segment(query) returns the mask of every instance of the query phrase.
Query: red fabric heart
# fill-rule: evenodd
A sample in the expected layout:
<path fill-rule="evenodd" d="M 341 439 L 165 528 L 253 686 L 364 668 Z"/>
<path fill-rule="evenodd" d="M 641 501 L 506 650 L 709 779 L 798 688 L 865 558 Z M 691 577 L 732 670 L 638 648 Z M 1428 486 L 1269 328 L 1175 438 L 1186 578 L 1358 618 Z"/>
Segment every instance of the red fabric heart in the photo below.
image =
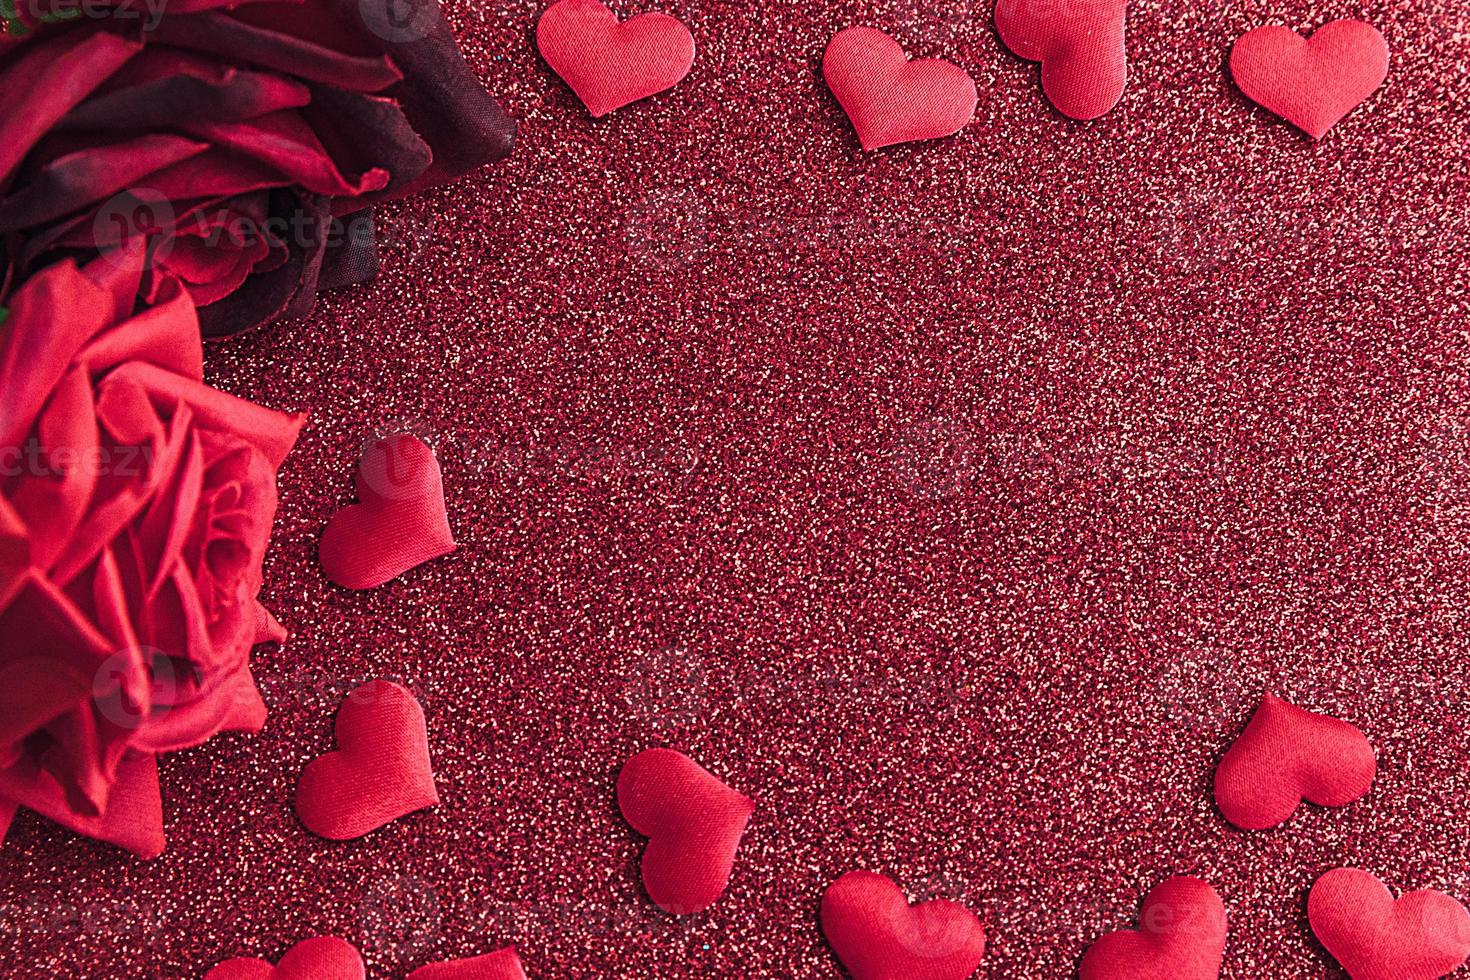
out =
<path fill-rule="evenodd" d="M 822 927 L 830 946 L 855 980 L 965 980 L 977 970 L 985 951 L 985 930 L 973 913 L 955 901 L 933 900 L 911 906 L 899 886 L 883 875 L 861 870 L 847 873 L 829 886 L 822 899 L 820 915 Z"/>
<path fill-rule="evenodd" d="M 1456 899 L 1431 889 L 1407 893 L 1395 901 L 1387 888 L 1373 875 L 1360 870 L 1341 868 L 1329 871 L 1315 882 L 1308 899 L 1308 916 L 1314 934 L 1355 980 L 1432 980 L 1454 972 L 1470 957 L 1470 914 Z"/>
<path fill-rule="evenodd" d="M 205 980 L 363 980 L 365 973 L 364 965 L 357 951 L 350 944 L 333 937 L 318 937 L 303 941 L 292 948 L 275 966 L 264 960 L 256 958 L 236 958 L 218 964 L 206 974 Z"/>
<path fill-rule="evenodd" d="M 865 150 L 911 141 L 945 137 L 961 131 L 973 117 L 978 95 L 973 81 L 962 68 L 941 59 L 908 60 L 901 46 L 881 31 L 863 26 L 841 30 L 830 42 L 823 58 L 823 73 L 827 83 L 851 121 Z"/>
<path fill-rule="evenodd" d="M 1195 877 L 1175 876 L 1154 887 L 1144 899 L 1139 918 L 1139 931 L 1125 930 L 1104 935 L 1089 948 L 1079 969 L 1079 980 L 1215 980 L 1219 975 L 1227 933 L 1225 907 L 1211 886 Z"/>
<path fill-rule="evenodd" d="M 408 980 L 527 980 L 517 953 L 513 947 L 508 947 L 496 952 L 467 959 L 442 962 L 423 966 L 409 974 Z"/>
<path fill-rule="evenodd" d="M 350 692 L 338 713 L 334 730 L 339 748 L 308 763 L 298 782 L 294 807 L 303 823 L 313 834 L 340 841 L 360 837 L 406 814 L 439 803 L 431 766 L 424 713 L 412 693 L 391 681 L 374 680 Z"/>
<path fill-rule="evenodd" d="M 370 443 L 361 457 L 356 483 L 360 503 L 344 508 L 327 524 L 320 546 L 320 563 L 329 580 L 350 589 L 374 588 L 423 563 L 454 551 L 456 546 L 446 512 L 441 471 L 431 449 L 412 435 L 396 434 Z"/>
<path fill-rule="evenodd" d="M 1251 830 L 1271 828 L 1288 819 L 1303 799 L 1322 806 L 1342 806 L 1361 798 L 1370 790 L 1376 771 L 1376 761 L 1371 744 L 1357 728 L 1336 718 L 1309 712 L 1267 693 L 1240 738 L 1228 749 L 1215 774 L 1215 797 L 1224 817 L 1237 826 Z"/>
<path fill-rule="evenodd" d="M 641 14 L 620 24 L 613 12 L 597 0 L 559 0 L 544 11 L 537 25 L 537 45 L 544 60 L 571 88 L 595 118 L 674 86 L 688 74 L 695 58 L 695 41 L 685 25 L 670 15 L 656 12 Z"/>
<path fill-rule="evenodd" d="M 622 815 L 637 832 L 650 838 L 642 860 L 643 884 L 654 904 L 676 915 L 701 911 L 718 899 L 730 877 L 739 843 L 756 804 L 731 788 L 683 754 L 669 749 L 650 749 L 636 755 L 625 764 L 617 782 L 617 796 Z"/>
<path fill-rule="evenodd" d="M 1031 0 L 998 0 L 995 10 L 995 24 L 1002 41 L 1016 56 L 1041 63 L 1042 90 L 1056 109 L 1072 119 L 1089 120 L 1105 114 L 1117 104 L 1125 90 L 1127 77 L 1126 26 L 1126 0 L 1057 0 L 1050 2 Z"/>
<path fill-rule="evenodd" d="M 1340 20 L 1324 25 L 1307 40 L 1284 26 L 1267 26 L 1247 32 L 1234 45 L 1230 58 L 1231 72 L 1239 88 L 1252 100 L 1318 139 L 1377 89 L 1387 78 L 1390 51 L 1379 30 L 1362 21 Z"/>

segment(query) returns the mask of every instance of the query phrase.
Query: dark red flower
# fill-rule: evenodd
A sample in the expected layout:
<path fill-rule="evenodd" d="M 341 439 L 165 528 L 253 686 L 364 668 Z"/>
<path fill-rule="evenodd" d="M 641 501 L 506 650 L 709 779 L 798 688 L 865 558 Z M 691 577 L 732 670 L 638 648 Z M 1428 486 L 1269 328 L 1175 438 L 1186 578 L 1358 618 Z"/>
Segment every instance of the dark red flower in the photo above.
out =
<path fill-rule="evenodd" d="M 467 67 L 434 0 L 271 0 L 230 5 L 211 0 L 2 0 L 17 5 L 0 40 L 0 86 L 8 107 L 0 117 L 0 301 L 37 270 L 65 255 L 85 257 L 145 237 L 155 271 L 142 286 L 150 299 L 172 278 L 181 282 L 198 306 L 205 336 L 223 336 L 312 309 L 318 289 L 360 281 L 377 271 L 370 205 L 449 180 L 508 154 L 516 127 Z"/>

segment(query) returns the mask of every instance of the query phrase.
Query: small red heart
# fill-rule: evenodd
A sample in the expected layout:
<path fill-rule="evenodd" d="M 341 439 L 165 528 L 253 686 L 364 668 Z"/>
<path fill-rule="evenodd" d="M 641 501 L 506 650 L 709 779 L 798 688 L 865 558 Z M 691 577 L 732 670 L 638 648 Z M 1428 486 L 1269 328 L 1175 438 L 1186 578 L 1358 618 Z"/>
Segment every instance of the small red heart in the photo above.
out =
<path fill-rule="evenodd" d="M 1089 948 L 1079 969 L 1079 980 L 1214 980 L 1219 976 L 1227 934 L 1225 907 L 1210 885 L 1192 876 L 1175 876 L 1156 885 L 1143 900 L 1139 920 L 1139 931 L 1123 930 L 1104 935 Z"/>
<path fill-rule="evenodd" d="M 977 101 L 976 84 L 962 68 L 941 59 L 908 60 L 901 46 L 881 31 L 863 26 L 841 30 L 830 42 L 823 58 L 823 74 L 830 88 L 851 121 L 865 150 L 911 141 L 943 137 L 959 132 L 972 119 Z"/>
<path fill-rule="evenodd" d="M 1215 774 L 1215 797 L 1224 817 L 1240 828 L 1255 830 L 1273 827 L 1288 819 L 1304 799 L 1321 806 L 1342 806 L 1361 798 L 1369 791 L 1377 769 L 1372 746 L 1359 729 L 1336 718 L 1309 712 L 1267 693 L 1240 738 L 1228 749 Z"/>
<path fill-rule="evenodd" d="M 1238 39 L 1230 55 L 1231 72 L 1239 88 L 1252 100 L 1318 139 L 1383 84 L 1388 72 L 1389 50 L 1383 35 L 1370 24 L 1353 20 L 1340 20 L 1324 25 L 1307 40 L 1284 26 L 1267 26 L 1250 31 Z"/>
<path fill-rule="evenodd" d="M 236 958 L 218 964 L 206 974 L 205 980 L 364 980 L 365 974 L 364 964 L 355 948 L 342 940 L 332 937 L 316 937 L 296 944 L 275 966 L 260 958 Z"/>
<path fill-rule="evenodd" d="M 741 838 L 756 804 L 732 789 L 683 754 L 666 748 L 642 751 L 625 764 L 617 782 L 617 796 L 621 812 L 633 829 L 650 839 L 642 859 L 642 877 L 647 894 L 657 906 L 675 915 L 702 911 L 717 900 L 728 882 Z"/>
<path fill-rule="evenodd" d="M 456 550 L 446 511 L 441 471 L 431 448 L 409 434 L 396 434 L 371 442 L 361 457 L 356 483 L 360 503 L 344 508 L 327 524 L 319 549 L 321 566 L 330 580 L 349 589 L 374 588 L 423 563 Z"/>
<path fill-rule="evenodd" d="M 1324 947 L 1340 962 L 1354 980 L 1433 980 L 1456 971 L 1470 955 L 1470 914 L 1457 900 L 1431 889 L 1406 893 L 1395 902 L 1390 892 L 1375 876 L 1361 870 L 1341 868 L 1326 872 L 1312 887 L 1308 901 L 1308 914 L 1312 930 Z"/>
<path fill-rule="evenodd" d="M 986 941 L 984 928 L 972 912 L 956 902 L 939 899 L 910 905 L 900 887 L 883 875 L 861 870 L 847 873 L 827 888 L 822 900 L 820 914 L 822 928 L 830 946 L 855 980 L 964 980 L 975 972 L 983 957 Z"/>
<path fill-rule="evenodd" d="M 1071 118 L 1088 121 L 1109 112 L 1122 97 L 1127 81 L 1127 56 L 1125 36 L 1127 0 L 996 0 L 995 21 L 1000 38 L 1012 52 L 1023 59 L 1040 62 L 1043 91 L 1056 109 Z"/>
<path fill-rule="evenodd" d="M 406 814 L 439 803 L 431 766 L 424 712 L 412 693 L 391 681 L 374 680 L 351 691 L 337 715 L 334 732 L 339 748 L 308 763 L 297 784 L 295 807 L 302 822 L 311 832 L 332 840 L 358 838 Z"/>
<path fill-rule="evenodd" d="M 670 15 L 655 12 L 640 14 L 620 24 L 613 12 L 597 0 L 559 0 L 544 11 L 537 25 L 537 45 L 544 60 L 571 88 L 595 118 L 674 86 L 689 73 L 695 57 L 695 41 L 685 25 Z"/>
<path fill-rule="evenodd" d="M 408 980 L 527 980 L 516 951 L 512 946 L 495 952 L 467 959 L 428 964 L 415 970 L 409 974 Z"/>

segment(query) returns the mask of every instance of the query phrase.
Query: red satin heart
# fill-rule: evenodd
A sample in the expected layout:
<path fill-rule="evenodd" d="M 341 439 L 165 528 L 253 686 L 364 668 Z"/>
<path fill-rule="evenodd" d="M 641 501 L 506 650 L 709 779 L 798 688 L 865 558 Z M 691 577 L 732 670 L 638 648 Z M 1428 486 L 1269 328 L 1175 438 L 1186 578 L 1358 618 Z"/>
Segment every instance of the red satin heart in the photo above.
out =
<path fill-rule="evenodd" d="M 864 150 L 911 141 L 943 137 L 959 132 L 972 119 L 978 95 L 973 81 L 962 68 L 941 59 L 908 60 L 901 46 L 881 31 L 863 26 L 841 30 L 830 42 L 823 58 L 823 73 L 829 87 L 852 122 Z"/>
<path fill-rule="evenodd" d="M 695 42 L 689 30 L 678 19 L 663 13 L 643 13 L 620 24 L 613 12 L 597 0 L 559 0 L 544 11 L 537 25 L 537 45 L 544 60 L 571 88 L 595 118 L 672 87 L 689 73 L 695 57 Z"/>
<path fill-rule="evenodd" d="M 1324 25 L 1307 40 L 1284 26 L 1267 26 L 1247 32 L 1234 45 L 1230 58 L 1231 72 L 1239 88 L 1252 100 L 1318 139 L 1382 85 L 1388 73 L 1389 51 L 1385 39 L 1375 27 L 1361 21 L 1341 20 Z"/>
<path fill-rule="evenodd" d="M 1407 893 L 1395 901 L 1387 888 L 1373 875 L 1360 870 L 1341 868 L 1326 872 L 1312 887 L 1308 902 L 1308 916 L 1314 934 L 1355 980 L 1433 980 L 1456 971 L 1470 956 L 1470 914 L 1456 899 L 1431 889 Z"/>
<path fill-rule="evenodd" d="M 355 689 L 347 697 L 336 718 L 335 735 L 339 749 L 315 759 L 305 767 L 298 783 L 294 805 L 302 822 L 310 831 L 328 839 L 341 840 L 358 838 L 406 814 L 439 803 L 431 766 L 424 713 L 412 693 L 391 681 L 376 680 Z"/>
<path fill-rule="evenodd" d="M 1344 806 L 1368 793 L 1377 769 L 1372 745 L 1356 727 L 1337 719 L 1310 712 L 1267 694 L 1239 739 L 1229 749 L 1215 772 L 1215 798 L 1226 820 L 1245 829 L 1267 829 L 1287 820 L 1303 800 L 1325 806 Z"/>
<path fill-rule="evenodd" d="M 702 911 L 718 899 L 729 880 L 739 843 L 756 804 L 732 789 L 683 754 L 669 749 L 650 749 L 627 761 L 617 781 L 617 796 L 622 815 L 637 832 L 650 838 L 642 860 L 643 884 L 654 904 L 675 915 Z"/>
<path fill-rule="evenodd" d="M 415 970 L 409 974 L 408 980 L 527 980 L 516 951 L 512 946 L 495 952 L 467 959 L 428 964 Z"/>
<path fill-rule="evenodd" d="M 427 561 L 452 552 L 456 546 L 446 512 L 441 471 L 431 448 L 409 434 L 395 434 L 371 443 L 362 454 L 356 479 L 359 503 L 343 509 L 327 524 L 320 546 L 320 563 L 329 580 L 350 589 L 374 588 Z"/>
<path fill-rule="evenodd" d="M 1125 930 L 1104 935 L 1090 947 L 1079 968 L 1079 980 L 1214 980 L 1219 976 L 1227 933 L 1226 910 L 1211 885 L 1191 876 L 1175 876 L 1156 885 L 1143 900 L 1139 920 L 1139 931 Z"/>
<path fill-rule="evenodd" d="M 1023 59 L 1041 62 L 1042 89 L 1054 107 L 1068 117 L 1087 121 L 1109 112 L 1121 99 L 1127 81 L 1126 20 L 1127 0 L 996 0 L 995 21 L 1000 38 L 1012 52 Z"/>
<path fill-rule="evenodd" d="M 206 974 L 205 980 L 364 980 L 365 970 L 359 954 L 350 944 L 333 937 L 316 937 L 297 944 L 275 965 L 258 958 L 236 958 L 218 964 Z"/>
<path fill-rule="evenodd" d="M 901 889 L 886 876 L 866 871 L 851 871 L 829 886 L 821 901 L 821 926 L 830 946 L 855 980 L 964 980 L 976 972 L 984 953 L 986 940 L 983 926 L 972 912 L 954 901 L 932 900 L 911 906 Z"/>

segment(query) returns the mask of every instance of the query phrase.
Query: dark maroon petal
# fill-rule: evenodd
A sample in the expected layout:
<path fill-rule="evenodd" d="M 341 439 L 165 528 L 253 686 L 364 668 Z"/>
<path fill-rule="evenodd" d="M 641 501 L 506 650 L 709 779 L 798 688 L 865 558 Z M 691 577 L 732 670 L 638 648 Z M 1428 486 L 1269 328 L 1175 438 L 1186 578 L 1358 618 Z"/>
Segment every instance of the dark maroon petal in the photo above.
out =
<path fill-rule="evenodd" d="M 150 41 L 208 53 L 229 62 L 250 64 L 299 78 L 364 92 L 382 91 L 402 77 L 391 61 L 383 56 L 354 56 L 281 31 L 246 23 L 222 13 L 205 13 L 197 15 L 165 17 L 150 36 Z"/>
<path fill-rule="evenodd" d="M 278 76 L 256 72 L 229 70 L 218 82 L 185 75 L 150 81 L 98 95 L 73 110 L 59 122 L 58 129 L 97 131 L 143 131 L 174 128 L 180 119 L 203 118 L 227 122 L 244 120 L 306 105 L 312 96 L 306 86 Z"/>
<path fill-rule="evenodd" d="M 391 175 L 388 185 L 373 197 L 393 196 L 421 176 L 429 167 L 433 158 L 431 149 L 417 134 L 397 104 L 390 100 L 313 84 L 311 105 L 301 113 L 338 167 L 355 173 L 379 168 Z"/>
<path fill-rule="evenodd" d="M 395 196 L 406 196 L 471 172 L 507 156 L 512 150 L 517 124 L 492 97 L 465 61 L 452 31 L 436 7 L 421 39 L 406 41 L 384 41 L 384 49 L 405 78 L 386 93 L 398 101 L 411 124 L 433 151 L 433 161 L 428 170 L 408 187 L 398 189 Z M 355 14 L 362 0 L 329 0 L 339 8 Z"/>
<path fill-rule="evenodd" d="M 369 195 L 364 202 L 408 195 L 471 172 L 510 153 L 517 125 L 494 100 L 464 60 L 453 33 L 438 6 L 427 1 L 414 7 L 412 29 L 406 39 L 382 36 L 365 27 L 365 0 L 315 0 L 298 7 L 285 8 L 269 3 L 252 4 L 233 12 L 232 16 L 340 50 L 386 54 L 402 75 L 402 80 L 383 93 L 397 101 L 412 126 L 433 152 L 431 167 L 405 187 L 394 183 L 392 193 Z M 337 201 L 338 214 L 361 205 L 355 202 Z M 337 79 L 325 78 L 325 84 L 344 87 Z"/>
<path fill-rule="evenodd" d="M 176 164 L 149 177 L 143 186 L 160 198 L 176 201 L 198 198 L 222 198 L 286 185 L 288 180 L 267 165 L 224 149 L 212 148 L 205 153 Z"/>
<path fill-rule="evenodd" d="M 78 8 L 78 0 L 22 0 L 18 5 L 21 11 L 27 14 L 40 14 L 42 19 L 53 18 L 58 15 L 73 16 Z M 171 16 L 194 14 L 216 9 L 235 6 L 241 3 L 262 2 L 262 0 L 167 0 L 166 11 Z M 105 6 L 116 11 L 131 11 L 137 14 L 136 19 L 146 22 L 150 15 L 148 0 L 114 0 Z M 301 3 L 305 0 L 268 0 L 272 3 Z M 90 0 L 94 8 L 101 8 L 104 4 L 99 0 Z M 128 18 L 118 17 L 118 22 L 126 22 Z"/>
<path fill-rule="evenodd" d="M 116 236 L 107 237 L 115 228 L 116 221 L 110 215 L 145 218 L 151 224 L 163 228 L 209 202 L 258 190 L 286 186 L 290 181 L 262 164 L 224 150 L 212 149 L 157 172 L 130 186 L 129 190 L 135 192 L 136 202 L 125 198 L 108 199 L 109 214 L 99 217 L 100 211 L 90 211 L 43 230 L 30 232 L 23 240 L 25 247 L 18 249 L 17 264 L 24 269 L 32 266 L 53 249 L 61 247 L 90 248 L 115 244 Z"/>
<path fill-rule="evenodd" d="M 157 172 L 209 149 L 207 144 L 176 136 L 150 135 L 123 142 L 70 153 L 51 161 L 20 185 L 16 193 L 0 201 L 0 233 L 37 226 L 98 204 L 129 187 L 135 186 Z"/>
<path fill-rule="evenodd" d="M 243 332 L 271 322 L 285 315 L 297 315 L 312 308 L 315 303 L 325 243 L 326 223 L 330 220 L 327 197 L 307 194 L 300 197 L 292 225 L 294 230 L 287 261 L 273 271 L 252 275 L 233 293 L 216 303 L 200 308 L 199 315 L 202 332 L 207 339 L 220 338 Z M 287 191 L 276 191 L 272 196 L 281 202 L 280 213 L 290 209 L 294 195 Z"/>
<path fill-rule="evenodd" d="M 243 122 L 223 122 L 207 119 L 186 120 L 179 123 L 179 128 L 226 149 L 232 150 L 268 165 L 292 182 L 310 191 L 331 196 L 354 196 L 386 186 L 389 175 L 379 168 L 368 169 L 353 181 L 343 175 L 311 129 L 297 113 L 285 111 Z"/>
<path fill-rule="evenodd" d="M 368 208 L 346 217 L 332 219 L 332 228 L 324 254 L 319 286 L 321 290 L 336 289 L 369 281 L 376 276 L 379 266 L 373 210 Z"/>
<path fill-rule="evenodd" d="M 23 49 L 7 60 L 5 68 L 0 73 L 0 91 L 9 110 L 0 114 L 0 181 L 9 176 L 35 144 L 55 123 L 90 94 L 96 87 L 140 50 L 140 44 L 111 33 L 73 30 L 39 42 L 28 50 Z"/>

